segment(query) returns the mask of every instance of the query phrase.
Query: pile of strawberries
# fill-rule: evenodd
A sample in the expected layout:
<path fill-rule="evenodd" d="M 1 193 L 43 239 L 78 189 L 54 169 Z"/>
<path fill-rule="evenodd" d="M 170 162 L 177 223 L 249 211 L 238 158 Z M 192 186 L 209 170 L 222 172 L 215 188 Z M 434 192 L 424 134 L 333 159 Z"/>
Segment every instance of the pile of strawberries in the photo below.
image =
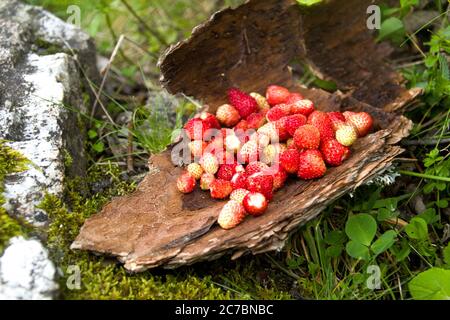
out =
<path fill-rule="evenodd" d="M 230 199 L 222 209 L 218 219 L 219 225 L 225 229 L 231 229 L 243 221 L 248 214 L 255 216 L 263 215 L 273 197 L 273 193 L 283 187 L 289 175 L 294 175 L 301 179 L 307 180 L 319 178 L 325 175 L 328 166 L 333 167 L 341 165 L 350 155 L 350 146 L 360 137 L 367 135 L 372 128 L 373 122 L 372 117 L 364 112 L 322 112 L 315 109 L 314 103 L 298 93 L 292 93 L 284 87 L 273 85 L 268 87 L 265 97 L 257 93 L 247 94 L 234 87 L 228 91 L 229 104 L 220 106 L 215 115 L 205 112 L 198 114 L 183 127 L 189 142 L 188 146 L 193 162 L 188 165 L 186 171 L 177 179 L 177 186 L 180 192 L 189 193 L 193 191 L 198 181 L 202 190 L 209 190 L 211 197 L 215 199 Z"/>

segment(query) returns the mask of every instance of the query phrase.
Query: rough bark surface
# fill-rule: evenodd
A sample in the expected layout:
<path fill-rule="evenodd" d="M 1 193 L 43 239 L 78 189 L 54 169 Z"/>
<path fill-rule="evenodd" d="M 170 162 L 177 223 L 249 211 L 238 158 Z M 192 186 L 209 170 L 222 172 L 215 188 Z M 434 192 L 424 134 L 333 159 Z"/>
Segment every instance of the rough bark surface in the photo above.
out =
<path fill-rule="evenodd" d="M 133 194 L 112 201 L 98 214 L 87 220 L 72 247 L 117 256 L 128 270 L 137 272 L 160 266 L 172 268 L 201 261 L 215 259 L 226 254 L 236 258 L 246 253 L 256 254 L 282 248 L 289 234 L 301 225 L 317 216 L 328 204 L 386 170 L 402 149 L 395 144 L 410 133 L 411 122 L 404 117 L 386 111 L 397 109 L 413 99 L 419 92 L 414 90 L 409 91 L 400 86 L 401 78 L 383 59 L 389 52 L 386 46 L 376 45 L 365 26 L 366 8 L 372 2 L 359 0 L 331 1 L 303 13 L 293 0 L 253 0 L 235 9 L 227 9 L 214 15 L 209 21 L 195 29 L 191 38 L 169 48 L 160 61 L 163 85 L 172 93 L 182 92 L 206 102 L 213 112 L 225 99 L 224 93 L 231 86 L 237 86 L 247 91 L 263 92 L 267 85 L 274 83 L 285 85 L 313 100 L 321 110 L 366 110 L 375 117 L 375 132 L 357 142 L 352 155 L 342 166 L 330 169 L 324 178 L 314 181 L 292 181 L 276 194 L 265 215 L 258 218 L 250 218 L 232 231 L 224 231 L 215 222 L 224 202 L 211 199 L 207 193 L 198 190 L 188 195 L 181 195 L 176 188 L 176 179 L 182 169 L 174 166 L 170 159 L 170 151 L 160 155 L 152 156 L 149 162 L 150 172 Z M 288 65 L 295 58 L 306 59 L 322 77 L 336 82 L 341 90 L 333 94 L 317 89 L 308 89 L 294 85 Z M 334 36 L 326 34 L 332 31 Z"/>

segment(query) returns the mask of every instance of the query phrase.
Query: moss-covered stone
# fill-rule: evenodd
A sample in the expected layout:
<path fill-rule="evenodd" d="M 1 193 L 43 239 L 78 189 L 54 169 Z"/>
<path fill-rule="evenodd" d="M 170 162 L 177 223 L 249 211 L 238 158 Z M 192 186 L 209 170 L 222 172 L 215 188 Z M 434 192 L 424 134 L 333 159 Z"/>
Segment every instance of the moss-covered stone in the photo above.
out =
<path fill-rule="evenodd" d="M 13 173 L 21 172 L 27 169 L 29 162 L 24 156 L 6 145 L 4 141 L 0 140 L 0 253 L 2 253 L 10 238 L 24 234 L 25 229 L 20 222 L 10 217 L 3 207 L 5 200 L 2 194 L 4 193 L 4 182 L 6 175 Z"/>
<path fill-rule="evenodd" d="M 259 259 L 251 259 L 252 263 L 228 262 L 230 260 L 202 264 L 195 267 L 188 267 L 173 271 L 153 270 L 138 274 L 130 274 L 115 260 L 99 257 L 83 251 L 73 251 L 68 248 L 77 235 L 85 219 L 98 211 L 113 197 L 127 194 L 136 188 L 134 183 L 121 180 L 119 168 L 112 164 L 108 166 L 96 167 L 89 172 L 87 181 L 77 179 L 70 181 L 67 185 L 64 202 L 52 195 L 47 195 L 39 207 L 48 213 L 51 221 L 48 231 L 47 245 L 52 259 L 63 273 L 60 279 L 61 298 L 66 299 L 230 299 L 234 298 L 245 299 L 289 299 L 290 295 L 276 287 L 274 282 L 261 283 L 259 275 L 262 269 L 258 263 Z M 79 290 L 70 290 L 66 284 L 71 281 L 73 273 L 68 272 L 69 266 L 76 266 L 80 273 L 81 286 Z M 98 193 L 91 191 L 99 188 L 98 183 L 104 188 Z"/>

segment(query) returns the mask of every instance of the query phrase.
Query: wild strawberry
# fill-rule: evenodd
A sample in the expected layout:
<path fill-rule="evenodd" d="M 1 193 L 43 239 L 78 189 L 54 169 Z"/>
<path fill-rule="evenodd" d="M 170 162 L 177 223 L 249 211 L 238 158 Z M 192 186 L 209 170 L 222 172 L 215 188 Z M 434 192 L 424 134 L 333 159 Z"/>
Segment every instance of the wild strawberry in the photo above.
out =
<path fill-rule="evenodd" d="M 287 126 L 287 122 L 288 118 L 287 116 L 275 121 L 275 125 L 278 132 L 278 135 L 279 141 L 284 141 L 290 138 L 291 137 L 288 131 Z"/>
<path fill-rule="evenodd" d="M 230 200 L 230 201 L 226 203 L 219 214 L 218 223 L 222 229 L 228 230 L 233 228 L 237 226 L 244 221 L 246 216 L 246 212 L 244 206 L 240 203 L 234 200 Z"/>
<path fill-rule="evenodd" d="M 229 103 L 237 109 L 241 117 L 241 118 L 245 119 L 251 114 L 258 110 L 258 106 L 257 102 L 254 98 L 247 94 L 236 88 L 232 88 L 228 90 L 228 95 Z"/>
<path fill-rule="evenodd" d="M 266 118 L 268 122 L 274 122 L 286 116 L 290 115 L 290 106 L 285 104 L 281 104 L 275 106 L 268 111 L 266 115 Z"/>
<path fill-rule="evenodd" d="M 250 96 L 254 98 L 258 104 L 259 110 L 266 110 L 270 109 L 270 107 L 269 103 L 268 103 L 266 98 L 258 93 L 252 92 L 254 93 L 250 93 Z"/>
<path fill-rule="evenodd" d="M 217 178 L 220 179 L 230 181 L 235 173 L 237 172 L 235 170 L 237 165 L 236 163 L 234 164 L 222 164 L 219 168 L 218 172 L 217 173 Z"/>
<path fill-rule="evenodd" d="M 344 146 L 334 139 L 331 139 L 321 144 L 321 149 L 323 157 L 326 163 L 331 166 L 340 166 L 346 158 L 348 158 L 350 151 L 348 147 Z"/>
<path fill-rule="evenodd" d="M 299 101 L 304 100 L 304 97 L 299 93 L 291 93 L 288 98 L 286 102 L 286 104 L 293 104 Z"/>
<path fill-rule="evenodd" d="M 358 138 L 358 134 L 356 130 L 353 125 L 345 124 L 340 125 L 336 132 L 336 140 L 341 144 L 348 147 L 354 144 Z"/>
<path fill-rule="evenodd" d="M 291 137 L 293 137 L 295 133 L 296 130 L 300 127 L 306 124 L 307 120 L 307 119 L 304 115 L 300 114 L 293 114 L 295 115 L 288 116 L 285 121 L 286 129 Z"/>
<path fill-rule="evenodd" d="M 178 177 L 177 182 L 177 187 L 179 191 L 186 194 L 189 193 L 193 192 L 196 184 L 196 180 L 195 179 L 192 175 L 187 172 L 184 173 Z"/>
<path fill-rule="evenodd" d="M 266 118 L 264 114 L 259 112 L 258 113 L 254 113 L 248 116 L 246 120 L 247 120 L 248 125 L 248 129 L 254 129 L 256 130 L 263 126 L 266 122 Z"/>
<path fill-rule="evenodd" d="M 239 150 L 241 147 L 241 141 L 238 136 L 237 136 L 233 134 L 226 137 L 225 141 L 225 145 L 226 149 L 227 150 L 234 153 L 235 152 L 239 151 Z"/>
<path fill-rule="evenodd" d="M 272 85 L 267 88 L 266 95 L 267 102 L 272 106 L 284 103 L 289 99 L 290 93 L 288 89 L 280 86 L 274 85 Z"/>
<path fill-rule="evenodd" d="M 315 109 L 314 104 L 311 100 L 305 99 L 301 100 L 299 100 L 295 102 L 290 104 L 291 108 L 291 113 L 294 114 L 301 114 L 305 116 L 309 116 Z"/>
<path fill-rule="evenodd" d="M 300 153 L 299 158 L 299 169 L 297 173 L 298 177 L 305 180 L 309 180 L 319 178 L 325 175 L 327 169 L 321 153 L 317 150 L 307 150 Z"/>
<path fill-rule="evenodd" d="M 246 172 L 238 172 L 234 174 L 231 180 L 231 183 L 233 190 L 240 189 L 245 189 L 247 186 L 247 175 L 244 173 Z"/>
<path fill-rule="evenodd" d="M 230 196 L 230 200 L 234 200 L 242 204 L 244 199 L 246 195 L 250 193 L 251 192 L 245 189 L 237 189 L 233 191 Z"/>
<path fill-rule="evenodd" d="M 335 138 L 335 134 L 332 123 L 330 119 L 326 113 L 319 111 L 315 111 L 309 115 L 308 120 L 308 124 L 310 124 L 314 126 L 319 130 L 320 134 L 320 138 L 322 142 Z"/>
<path fill-rule="evenodd" d="M 251 191 L 252 192 L 258 192 L 263 194 L 269 201 L 272 199 L 273 195 L 273 179 L 272 175 L 266 174 L 268 173 L 258 172 L 247 178 L 247 190 Z"/>
<path fill-rule="evenodd" d="M 244 132 L 248 130 L 248 122 L 245 120 L 240 120 L 233 129 L 236 131 L 238 130 L 242 130 Z"/>
<path fill-rule="evenodd" d="M 273 191 L 275 191 L 282 188 L 284 185 L 288 177 L 288 175 L 281 165 L 277 164 L 275 164 L 267 170 L 264 171 L 264 173 L 272 175 L 273 179 Z"/>
<path fill-rule="evenodd" d="M 287 149 L 295 149 L 296 147 L 295 143 L 294 138 L 291 138 L 287 140 L 286 143 Z M 295 136 L 295 133 L 294 134 Z"/>
<path fill-rule="evenodd" d="M 259 162 L 253 162 L 249 164 L 248 164 L 245 170 L 246 175 L 249 176 L 262 171 L 268 168 L 268 167 L 265 163 Z"/>
<path fill-rule="evenodd" d="M 192 163 L 187 166 L 187 172 L 193 177 L 197 180 L 199 180 L 204 172 L 202 167 L 197 163 Z"/>
<path fill-rule="evenodd" d="M 351 123 L 356 129 L 358 133 L 359 137 L 363 137 L 367 135 L 369 133 L 373 126 L 373 120 L 371 116 L 367 113 L 365 112 L 360 112 L 355 114 L 345 112 L 344 115 L 349 123 Z"/>
<path fill-rule="evenodd" d="M 210 187 L 213 181 L 215 181 L 215 177 L 213 174 L 209 173 L 203 173 L 200 179 L 200 188 L 203 190 L 210 190 Z"/>
<path fill-rule="evenodd" d="M 227 127 L 231 127 L 235 125 L 239 122 L 240 118 L 240 116 L 238 110 L 234 107 L 228 104 L 226 104 L 221 106 L 217 109 L 216 116 L 219 122 L 223 125 Z"/>
<path fill-rule="evenodd" d="M 258 148 L 261 149 L 262 149 L 269 145 L 271 141 L 269 137 L 263 134 L 259 134 L 256 132 L 249 137 L 249 141 L 254 141 L 258 143 Z"/>
<path fill-rule="evenodd" d="M 332 124 L 334 130 L 336 131 L 343 125 L 345 125 L 346 120 L 344 116 L 341 112 L 330 112 L 329 111 L 328 116 Z"/>
<path fill-rule="evenodd" d="M 242 146 L 237 155 L 238 162 L 241 163 L 248 163 L 253 162 L 258 160 L 259 156 L 259 146 L 257 141 L 251 140 L 250 140 Z"/>
<path fill-rule="evenodd" d="M 218 171 L 219 167 L 219 161 L 216 156 L 210 153 L 204 153 L 202 157 L 199 162 L 205 172 L 209 173 L 214 174 Z"/>
<path fill-rule="evenodd" d="M 246 195 L 243 201 L 243 204 L 246 211 L 251 215 L 255 216 L 259 216 L 263 214 L 267 209 L 268 205 L 268 202 L 266 198 L 263 194 L 256 192 L 250 192 L 250 193 Z"/>
<path fill-rule="evenodd" d="M 292 174 L 297 173 L 299 166 L 299 151 L 295 149 L 289 149 L 291 150 L 287 150 L 281 154 L 279 163 L 282 168 L 288 173 Z"/>
<path fill-rule="evenodd" d="M 192 155 L 196 158 L 200 158 L 208 146 L 209 145 L 205 142 L 201 140 L 193 140 L 195 141 L 191 141 L 188 145 L 189 150 L 190 149 Z"/>
<path fill-rule="evenodd" d="M 202 140 L 206 137 L 207 131 L 211 129 L 211 128 L 210 124 L 203 121 L 202 119 L 198 118 L 192 118 L 185 124 L 184 128 L 185 132 L 190 139 L 193 140 Z"/>
<path fill-rule="evenodd" d="M 257 133 L 262 135 L 266 135 L 272 142 L 276 142 L 280 141 L 278 131 L 277 126 L 275 123 L 271 122 L 266 124 L 259 129 L 258 129 Z"/>
<path fill-rule="evenodd" d="M 221 127 L 217 118 L 213 114 L 206 112 L 202 112 L 196 116 L 196 118 L 200 118 L 205 123 L 206 123 L 209 128 L 218 129 L 222 128 Z"/>
<path fill-rule="evenodd" d="M 281 144 L 270 144 L 264 148 L 262 153 L 261 156 L 261 161 L 268 165 L 278 162 L 279 158 L 279 156 L 283 150 L 287 148 Z"/>
<path fill-rule="evenodd" d="M 233 190 L 232 186 L 230 181 L 220 179 L 216 179 L 211 183 L 210 188 L 211 197 L 215 199 L 224 199 L 228 197 L 231 193 Z"/>
<path fill-rule="evenodd" d="M 297 129 L 294 135 L 294 141 L 296 146 L 299 150 L 308 149 L 316 149 L 319 147 L 320 143 L 320 134 L 319 129 L 312 125 L 305 125 Z"/>

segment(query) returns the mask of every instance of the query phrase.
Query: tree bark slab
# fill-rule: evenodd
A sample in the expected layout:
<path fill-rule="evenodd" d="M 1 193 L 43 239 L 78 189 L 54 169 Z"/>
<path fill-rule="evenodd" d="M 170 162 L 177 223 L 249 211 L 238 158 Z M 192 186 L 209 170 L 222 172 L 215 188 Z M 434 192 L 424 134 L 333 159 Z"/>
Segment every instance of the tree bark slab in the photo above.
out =
<path fill-rule="evenodd" d="M 322 110 L 363 110 L 371 113 L 375 120 L 375 132 L 357 142 L 352 149 L 353 154 L 341 167 L 329 169 L 325 177 L 314 181 L 290 181 L 281 191 L 277 192 L 265 215 L 257 218 L 250 217 L 235 229 L 224 231 L 215 223 L 224 202 L 211 199 L 209 193 L 198 190 L 188 196 L 177 192 L 176 179 L 182 170 L 171 162 L 170 151 L 151 157 L 149 161 L 150 172 L 133 194 L 113 200 L 101 212 L 87 219 L 71 249 L 88 250 L 117 257 L 129 271 L 137 272 L 156 267 L 174 268 L 230 255 L 235 259 L 247 253 L 255 254 L 281 249 L 287 237 L 301 225 L 314 218 L 328 205 L 344 194 L 353 190 L 386 170 L 403 150 L 395 144 L 409 134 L 412 124 L 408 119 L 391 111 L 399 110 L 419 94 L 420 90 L 407 90 L 401 86 L 402 79 L 384 60 L 390 51 L 389 46 L 376 44 L 366 26 L 366 8 L 372 1 L 361 0 L 333 1 L 302 11 L 294 0 L 252 0 L 235 9 L 227 9 L 213 15 L 210 20 L 196 28 L 190 38 L 169 48 L 160 61 L 163 86 L 173 93 L 181 92 L 207 103 L 211 112 L 226 100 L 225 93 L 230 86 L 237 86 L 246 91 L 254 91 L 263 93 L 268 84 L 282 84 L 302 93 Z M 322 78 L 334 81 L 341 90 L 332 94 L 319 89 L 307 89 L 295 84 L 288 65 L 295 59 L 306 61 Z"/>

